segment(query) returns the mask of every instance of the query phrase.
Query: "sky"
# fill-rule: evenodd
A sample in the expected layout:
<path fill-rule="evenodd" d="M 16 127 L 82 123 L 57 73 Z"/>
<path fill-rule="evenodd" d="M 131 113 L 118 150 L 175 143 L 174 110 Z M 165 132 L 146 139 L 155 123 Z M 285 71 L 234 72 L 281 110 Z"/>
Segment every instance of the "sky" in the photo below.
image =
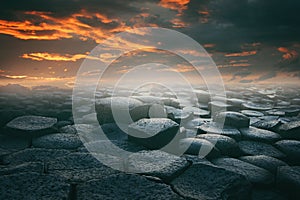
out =
<path fill-rule="evenodd" d="M 153 0 L 140 1 L 136 0 L 35 0 L 2 0 L 0 10 L 0 85 L 13 84 L 20 84 L 28 87 L 42 85 L 48 85 L 62 87 L 72 87 L 78 70 L 85 59 L 109 59 L 109 55 L 103 53 L 96 58 L 91 58 L 89 53 L 98 45 L 115 34 L 141 27 L 159 27 L 178 31 L 190 37 L 202 45 L 215 62 L 225 84 L 296 84 L 300 84 L 300 61 L 299 57 L 300 47 L 300 1 L 290 0 Z M 132 58 L 136 60 L 141 59 L 145 62 L 152 61 L 154 51 L 157 56 L 172 58 L 173 62 L 166 63 L 176 65 L 177 71 L 187 76 L 192 76 L 195 72 L 185 61 L 174 62 L 179 60 L 176 56 L 156 50 L 132 53 L 123 56 L 124 63 L 117 62 L 113 67 L 116 73 L 126 73 L 126 59 Z"/>

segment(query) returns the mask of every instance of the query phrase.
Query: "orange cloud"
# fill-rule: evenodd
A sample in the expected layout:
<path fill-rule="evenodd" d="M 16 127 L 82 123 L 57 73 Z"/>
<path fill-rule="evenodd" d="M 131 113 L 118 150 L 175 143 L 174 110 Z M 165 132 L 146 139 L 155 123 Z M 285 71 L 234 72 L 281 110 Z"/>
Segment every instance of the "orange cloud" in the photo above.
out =
<path fill-rule="evenodd" d="M 178 18 L 175 18 L 169 21 L 173 24 L 172 27 L 175 28 L 183 28 L 189 26 L 189 24 L 185 22 Z"/>
<path fill-rule="evenodd" d="M 243 52 L 237 53 L 233 53 L 225 54 L 225 57 L 240 57 L 247 56 L 256 55 L 257 51 L 245 51 Z"/>
<path fill-rule="evenodd" d="M 82 40 L 92 39 L 98 42 L 108 37 L 110 33 L 113 33 L 123 31 L 129 28 L 119 19 L 109 18 L 106 16 L 99 13 L 89 13 L 84 10 L 80 12 L 67 17 L 61 18 L 52 17 L 52 13 L 48 12 L 41 12 L 33 11 L 24 13 L 25 17 L 32 16 L 38 18 L 38 21 L 43 21 L 38 24 L 35 20 L 16 21 L 12 21 L 0 20 L 0 33 L 4 34 L 11 35 L 17 38 L 26 40 L 30 39 L 43 40 L 53 40 L 67 38 L 73 38 L 76 36 Z M 108 29 L 104 29 L 93 27 L 80 21 L 79 18 L 91 19 L 95 19 L 103 24 L 116 23 L 119 25 L 115 27 Z"/>
<path fill-rule="evenodd" d="M 27 59 L 29 59 L 37 61 L 47 60 L 52 61 L 70 61 L 74 62 L 78 60 L 86 58 L 93 59 L 98 59 L 100 58 L 92 57 L 91 57 L 86 54 L 82 54 L 68 55 L 70 54 L 62 55 L 54 53 L 48 53 L 44 52 L 42 53 L 34 53 L 24 54 L 20 57 Z"/>
<path fill-rule="evenodd" d="M 284 53 L 282 56 L 283 60 L 286 60 L 291 61 L 298 58 L 298 53 L 294 50 L 290 50 L 287 48 L 283 47 L 279 47 L 277 50 L 282 53 Z"/>
<path fill-rule="evenodd" d="M 187 6 L 190 1 L 191 0 L 161 0 L 159 3 L 159 5 L 165 8 L 171 9 L 172 10 L 176 10 L 178 13 L 178 15 L 182 15 L 183 11 L 187 9 L 188 8 Z"/>

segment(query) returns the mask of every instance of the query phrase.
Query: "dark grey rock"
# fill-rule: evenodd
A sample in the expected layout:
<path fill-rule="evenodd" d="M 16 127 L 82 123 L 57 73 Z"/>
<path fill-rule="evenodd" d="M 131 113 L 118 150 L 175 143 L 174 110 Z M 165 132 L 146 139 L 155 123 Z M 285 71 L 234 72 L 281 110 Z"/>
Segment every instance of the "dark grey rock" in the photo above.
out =
<path fill-rule="evenodd" d="M 281 136 L 278 134 L 274 132 L 266 130 L 253 127 L 248 127 L 250 128 L 244 128 L 240 129 L 240 131 L 244 139 L 245 138 L 247 140 L 251 140 L 264 142 L 269 143 L 273 143 L 281 139 Z"/>
<path fill-rule="evenodd" d="M 183 124 L 187 122 L 188 121 L 193 119 L 193 112 L 191 111 L 186 111 L 182 110 L 167 106 L 164 107 L 166 107 L 167 117 L 176 122 L 180 124 L 180 123 L 184 123 Z"/>
<path fill-rule="evenodd" d="M 184 106 L 183 111 L 190 112 L 192 112 L 195 116 L 206 117 L 208 117 L 210 114 L 211 113 L 207 110 L 202 109 L 197 107 L 193 107 L 189 106 L 191 107 L 185 107 Z"/>
<path fill-rule="evenodd" d="M 75 125 L 66 125 L 68 126 L 64 126 L 59 129 L 59 130 L 61 133 L 76 134 L 77 132 Z"/>
<path fill-rule="evenodd" d="M 241 110 L 241 113 L 249 117 L 260 117 L 265 115 L 261 112 L 252 110 Z"/>
<path fill-rule="evenodd" d="M 34 132 L 35 133 L 51 132 L 52 131 L 48 129 L 50 129 L 57 123 L 57 119 L 55 118 L 39 116 L 27 115 L 28 116 L 24 116 L 18 117 L 14 119 L 5 125 L 8 127 L 8 128 L 19 131 L 26 135 L 26 134 Z"/>
<path fill-rule="evenodd" d="M 282 140 L 275 143 L 275 146 L 287 155 L 287 157 L 291 163 L 295 163 L 300 164 L 300 141 L 292 140 Z"/>
<path fill-rule="evenodd" d="M 19 136 L 5 135 L 0 135 L 0 148 L 3 149 L 20 150 L 24 149 L 30 146 L 31 141 L 30 138 L 18 135 Z"/>
<path fill-rule="evenodd" d="M 256 189 L 252 190 L 252 200 L 288 200 L 288 196 L 283 194 L 282 195 L 282 191 L 278 191 L 273 189 Z"/>
<path fill-rule="evenodd" d="M 88 199 L 142 199 L 181 199 L 181 197 L 174 193 L 170 187 L 164 184 L 160 183 L 156 183 L 148 180 L 144 177 L 132 174 L 117 174 L 108 176 L 101 179 L 91 180 L 77 186 L 77 200 Z"/>
<path fill-rule="evenodd" d="M 269 156 L 262 155 L 258 155 L 256 156 L 245 156 L 238 158 L 241 160 L 257 166 L 265 169 L 273 173 L 274 174 L 276 174 L 277 168 L 280 166 L 286 166 L 288 165 L 284 162 L 280 160 Z"/>
<path fill-rule="evenodd" d="M 220 156 L 219 150 L 215 148 L 214 144 L 204 139 L 194 138 L 184 138 L 186 139 L 181 139 L 179 143 L 179 150 L 180 148 L 182 152 L 183 150 L 186 154 L 197 155 L 202 158 L 204 157 L 213 158 Z"/>
<path fill-rule="evenodd" d="M 214 164 L 227 170 L 243 175 L 252 183 L 260 185 L 268 185 L 273 183 L 274 181 L 274 177 L 271 173 L 264 169 L 251 164 L 234 158 L 220 158 L 212 161 Z"/>
<path fill-rule="evenodd" d="M 255 103 L 250 102 L 246 102 L 242 104 L 242 107 L 246 109 L 261 111 L 271 110 L 272 108 L 272 106 L 270 105 Z"/>
<path fill-rule="evenodd" d="M 274 147 L 272 145 L 260 142 L 252 141 L 241 141 L 240 143 L 239 141 L 239 146 L 242 152 L 246 155 L 264 155 L 277 158 L 282 159 L 286 157 L 286 155 Z"/>
<path fill-rule="evenodd" d="M 175 137 L 178 132 L 179 128 L 179 125 L 175 122 L 169 119 L 163 118 L 153 118 L 149 119 L 142 119 L 129 125 L 128 130 L 129 133 L 128 138 L 130 141 L 135 142 L 144 146 L 151 149 L 159 149 L 166 145 L 167 144 Z"/>
<path fill-rule="evenodd" d="M 130 112 L 131 111 L 135 108 L 139 106 L 142 106 L 143 104 L 142 102 L 136 99 L 127 97 L 109 97 L 105 98 L 101 98 L 97 100 L 96 101 L 95 106 L 97 114 L 97 117 L 100 124 L 108 123 L 112 123 L 116 121 L 115 120 L 112 111 L 112 104 L 117 112 L 119 110 L 121 111 L 126 109 Z M 146 111 L 144 107 L 141 107 L 141 111 L 139 115 L 131 116 L 133 120 L 134 121 L 148 116 L 148 111 L 147 109 Z M 136 109 L 135 113 L 138 113 Z"/>
<path fill-rule="evenodd" d="M 22 164 L 16 165 L 9 165 L 3 168 L 0 168 L 0 175 L 16 174 L 19 173 L 25 172 L 29 172 L 44 173 L 45 165 L 45 163 L 39 162 L 27 162 Z"/>
<path fill-rule="evenodd" d="M 283 123 L 279 120 L 269 120 L 271 121 L 265 120 L 261 120 L 259 121 L 258 121 L 252 124 L 252 126 L 263 129 L 275 131 L 277 130 L 277 128 Z"/>
<path fill-rule="evenodd" d="M 236 112 L 232 112 L 228 111 L 229 112 L 222 112 L 215 116 L 213 120 L 217 123 L 223 124 L 226 126 L 230 126 L 240 128 L 249 127 L 250 119 L 244 115 L 240 113 Z"/>
<path fill-rule="evenodd" d="M 279 127 L 279 131 L 281 135 L 283 138 L 292 139 L 300 140 L 300 121 L 293 121 L 283 124 Z"/>
<path fill-rule="evenodd" d="M 27 149 L 10 154 L 5 157 L 4 156 L 4 161 L 14 165 L 20 164 L 28 162 L 47 162 L 54 159 L 59 158 L 59 157 L 68 155 L 70 153 L 68 150 L 64 150 L 44 149 L 34 148 L 30 148 L 28 149 Z"/>
<path fill-rule="evenodd" d="M 221 126 L 213 122 L 213 123 L 204 124 L 198 127 L 201 131 L 205 133 L 218 134 L 227 136 L 232 138 L 236 140 L 240 140 L 241 139 L 241 135 L 240 131 L 236 128 L 227 126 Z"/>
<path fill-rule="evenodd" d="M 172 179 L 176 177 L 184 170 L 189 166 L 189 164 L 185 158 L 176 156 L 162 151 L 154 150 L 156 151 L 141 151 L 136 154 L 131 154 L 128 159 L 128 163 L 130 170 L 130 171 L 139 173 L 149 175 L 160 178 L 166 182 L 170 182 Z"/>
<path fill-rule="evenodd" d="M 209 165 L 199 164 L 194 164 L 188 169 L 180 176 L 171 182 L 174 189 L 182 196 L 188 199 L 197 199 L 201 200 L 204 199 L 208 200 L 219 199 L 250 199 L 251 191 L 251 185 L 242 175 L 223 169 Z"/>
<path fill-rule="evenodd" d="M 287 166 L 282 166 L 278 168 L 277 175 L 277 179 L 276 181 L 279 188 L 284 191 L 288 194 L 290 199 L 298 199 L 300 195 L 300 189 L 299 191 L 300 185 L 300 166 L 295 166 L 291 167 Z"/>
<path fill-rule="evenodd" d="M 69 191 L 69 184 L 64 181 L 66 180 L 57 176 L 34 173 L 33 172 L 29 173 L 22 173 L 0 176 L 0 199 L 55 199 L 59 200 L 63 199 L 67 199 Z"/>
<path fill-rule="evenodd" d="M 197 136 L 197 138 L 204 139 L 209 141 L 213 144 L 215 144 L 215 147 L 219 150 L 221 154 L 231 156 L 236 157 L 240 155 L 240 150 L 238 145 L 236 141 L 233 139 L 227 136 L 216 134 L 201 134 Z"/>
<path fill-rule="evenodd" d="M 277 109 L 271 109 L 273 110 L 269 110 L 265 112 L 269 115 L 280 116 L 284 116 L 285 114 L 285 112 Z"/>
<path fill-rule="evenodd" d="M 33 147 L 41 148 L 56 149 L 75 149 L 81 146 L 83 144 L 82 143 L 78 135 L 72 134 L 62 133 L 58 133 L 56 134 L 52 134 L 46 135 L 36 138 L 33 139 L 32 142 Z"/>

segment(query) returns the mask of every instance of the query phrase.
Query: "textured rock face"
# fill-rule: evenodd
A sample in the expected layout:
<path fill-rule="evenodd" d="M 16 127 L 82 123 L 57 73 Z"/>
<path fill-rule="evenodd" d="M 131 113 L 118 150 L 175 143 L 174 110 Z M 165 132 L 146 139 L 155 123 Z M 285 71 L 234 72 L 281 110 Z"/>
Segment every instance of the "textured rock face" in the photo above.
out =
<path fill-rule="evenodd" d="M 45 175 L 37 173 L 18 173 L 20 174 L 5 175 L 0 177 L 0 199 L 58 199 L 67 199 L 69 191 L 69 184 L 66 183 L 64 179 L 57 176 L 49 175 Z"/>
<path fill-rule="evenodd" d="M 234 158 L 219 158 L 219 159 L 212 160 L 214 164 L 225 169 L 245 176 L 251 183 L 261 185 L 268 185 L 273 183 L 274 181 L 274 177 L 271 173 L 264 169 L 248 163 Z"/>
<path fill-rule="evenodd" d="M 291 163 L 300 164 L 300 141 L 292 140 L 282 140 L 275 143 L 275 146 L 287 155 L 287 157 Z"/>
<path fill-rule="evenodd" d="M 244 128 L 240 129 L 240 131 L 245 140 L 249 140 L 260 141 L 268 143 L 273 143 L 281 139 L 281 136 L 278 134 L 274 132 L 266 130 L 253 127 L 248 127 L 250 128 Z"/>
<path fill-rule="evenodd" d="M 77 186 L 77 199 L 81 200 L 82 199 L 128 199 L 182 199 L 178 195 L 171 190 L 170 186 L 161 183 L 157 183 L 150 181 L 143 177 L 137 175 L 125 174 L 116 174 L 101 179 L 95 180 L 91 180 Z"/>
<path fill-rule="evenodd" d="M 181 139 L 179 143 L 179 147 L 182 151 L 186 153 L 186 154 L 197 155 L 200 157 L 208 157 L 213 158 L 211 157 L 216 157 L 220 156 L 219 150 L 215 148 L 213 143 L 209 142 L 208 140 L 196 138 L 184 138 L 186 139 Z"/>
<path fill-rule="evenodd" d="M 136 142 L 142 145 L 151 149 L 159 149 L 161 148 L 170 142 L 176 135 L 179 129 L 179 125 L 175 122 L 169 119 L 163 118 L 152 118 L 150 119 L 142 119 L 129 125 L 128 132 L 129 132 L 128 139 L 131 141 Z"/>
<path fill-rule="evenodd" d="M 279 128 L 280 134 L 281 134 L 283 138 L 291 139 L 295 139 L 300 140 L 300 121 L 291 121 L 293 122 L 289 122 L 280 126 Z"/>
<path fill-rule="evenodd" d="M 81 146 L 83 144 L 78 136 L 78 135 L 62 133 L 59 133 L 55 134 L 51 134 L 39 137 L 32 140 L 32 143 L 33 147 L 41 148 L 56 149 L 75 149 Z"/>
<path fill-rule="evenodd" d="M 53 118 L 38 116 L 21 116 L 23 117 L 18 117 L 11 121 L 7 124 L 7 127 L 20 130 L 29 131 L 36 131 L 46 129 L 52 127 L 56 122 L 57 124 L 57 119 Z"/>
<path fill-rule="evenodd" d="M 188 198 L 201 200 L 204 199 L 210 200 L 217 199 L 250 199 L 250 194 L 251 186 L 249 182 L 241 175 L 227 170 L 215 167 L 210 165 L 199 164 L 195 164 L 188 169 L 180 176 L 171 182 L 175 190 L 180 194 Z"/>
<path fill-rule="evenodd" d="M 287 166 L 281 166 L 283 167 L 279 167 L 277 173 L 277 183 L 280 188 L 288 193 L 290 197 L 292 199 L 298 199 L 298 198 L 300 194 L 299 187 L 300 189 L 300 167 L 298 166 L 291 167 Z"/>
<path fill-rule="evenodd" d="M 198 127 L 201 131 L 205 133 L 216 134 L 224 135 L 232 138 L 236 140 L 240 140 L 241 139 L 241 135 L 240 131 L 236 128 L 227 126 L 221 126 L 213 122 L 214 123 L 210 123 L 204 124 Z"/>
<path fill-rule="evenodd" d="M 117 111 L 123 111 L 127 109 L 130 112 L 134 110 L 135 108 L 140 107 L 140 111 L 141 112 L 135 111 L 135 116 L 131 116 L 131 117 L 134 121 L 138 119 L 144 118 L 148 116 L 148 110 L 143 107 L 141 107 L 143 104 L 142 102 L 136 99 L 131 98 L 127 97 L 108 97 L 106 98 L 101 98 L 96 101 L 96 106 L 97 117 L 100 124 L 108 123 L 112 123 L 116 121 L 115 120 L 113 114 L 112 107 Z"/>
<path fill-rule="evenodd" d="M 236 112 L 232 112 L 228 111 L 229 112 L 222 112 L 215 116 L 214 119 L 215 122 L 222 124 L 224 123 L 225 126 L 231 126 L 239 128 L 249 127 L 250 119 L 246 116 L 240 113 Z"/>

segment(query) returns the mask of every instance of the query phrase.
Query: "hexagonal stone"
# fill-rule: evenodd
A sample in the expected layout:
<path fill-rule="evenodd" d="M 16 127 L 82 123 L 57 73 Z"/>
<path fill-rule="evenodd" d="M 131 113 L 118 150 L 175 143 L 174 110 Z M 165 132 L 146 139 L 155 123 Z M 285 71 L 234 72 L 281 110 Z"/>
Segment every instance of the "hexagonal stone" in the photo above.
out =
<path fill-rule="evenodd" d="M 277 168 L 280 166 L 286 166 L 288 165 L 284 162 L 280 160 L 269 156 L 262 155 L 258 155 L 256 156 L 245 156 L 238 158 L 241 160 L 257 166 L 265 169 L 273 173 L 274 174 L 276 174 Z"/>
<path fill-rule="evenodd" d="M 108 176 L 101 179 L 91 180 L 77 186 L 77 200 L 90 199 L 118 199 L 122 198 L 131 199 L 182 199 L 177 194 L 173 192 L 171 188 L 165 184 L 152 182 L 143 177 L 137 175 L 131 174 L 117 174 Z"/>
<path fill-rule="evenodd" d="M 279 120 L 262 120 L 258 121 L 252 124 L 252 126 L 259 128 L 268 130 L 277 131 L 277 128 L 283 123 Z"/>
<path fill-rule="evenodd" d="M 264 155 L 277 158 L 282 159 L 286 157 L 286 155 L 274 147 L 272 145 L 260 142 L 252 141 L 241 141 L 240 143 L 239 141 L 239 146 L 242 152 L 246 155 Z"/>
<path fill-rule="evenodd" d="M 245 115 L 249 117 L 260 117 L 265 115 L 261 112 L 252 110 L 241 110 L 240 112 Z"/>
<path fill-rule="evenodd" d="M 218 199 L 249 199 L 251 189 L 251 185 L 242 175 L 220 168 L 210 165 L 198 164 L 194 164 L 189 168 L 180 176 L 175 179 L 171 183 L 174 189 L 178 193 L 182 196 L 188 199 L 198 199 L 200 200 L 205 199 L 209 200 Z"/>
<path fill-rule="evenodd" d="M 62 133 L 58 133 L 56 134 L 52 134 L 46 135 L 36 138 L 33 139 L 32 142 L 33 147 L 41 148 L 56 149 L 75 149 L 81 146 L 83 144 L 78 136 L 79 135 L 72 134 Z"/>
<path fill-rule="evenodd" d="M 55 159 L 59 157 L 68 155 L 70 152 L 66 150 L 62 150 L 60 149 L 58 150 L 50 149 L 49 149 L 29 148 L 24 150 L 13 153 L 4 157 L 4 161 L 14 165 L 21 164 L 27 162 L 47 162 L 51 160 Z"/>
<path fill-rule="evenodd" d="M 75 125 L 67 125 L 62 127 L 58 130 L 62 133 L 75 134 L 77 133 L 77 131 Z"/>
<path fill-rule="evenodd" d="M 159 149 L 161 148 L 170 142 L 176 135 L 179 129 L 179 125 L 175 122 L 169 119 L 163 118 L 153 118 L 149 119 L 142 119 L 129 125 L 128 128 L 129 136 L 128 134 L 128 139 L 133 142 L 135 142 L 144 146 L 151 149 Z"/>
<path fill-rule="evenodd" d="M 184 170 L 189 166 L 189 164 L 185 158 L 176 156 L 162 151 L 154 150 L 156 151 L 141 151 L 136 154 L 131 154 L 128 159 L 128 163 L 130 171 L 149 175 L 160 178 L 166 182 L 170 182 L 172 179 L 176 177 Z"/>
<path fill-rule="evenodd" d="M 281 136 L 278 134 L 274 132 L 266 130 L 253 127 L 248 127 L 250 128 L 244 128 L 240 129 L 240 131 L 244 139 L 245 138 L 247 140 L 251 140 L 264 142 L 269 143 L 273 143 L 281 139 Z"/>
<path fill-rule="evenodd" d="M 241 113 L 228 111 L 229 112 L 222 112 L 216 115 L 213 120 L 218 123 L 223 124 L 223 122 L 225 126 L 230 126 L 240 128 L 249 127 L 250 119 Z"/>
<path fill-rule="evenodd" d="M 34 132 L 48 132 L 52 130 L 48 130 L 53 127 L 53 125 L 57 123 L 57 119 L 55 118 L 39 116 L 27 115 L 29 116 L 24 116 L 18 117 L 14 119 L 5 125 L 8 127 L 8 128 L 20 131 L 23 131 L 23 133 Z"/>
<path fill-rule="evenodd" d="M 0 199 L 58 199 L 56 200 L 63 199 L 67 199 L 69 191 L 69 184 L 62 178 L 58 176 L 48 175 L 31 172 L 29 173 L 22 173 L 0 176 Z"/>
<path fill-rule="evenodd" d="M 277 109 L 274 109 L 270 110 L 266 111 L 266 112 L 268 115 L 283 116 L 285 115 L 285 112 Z"/>
<path fill-rule="evenodd" d="M 241 139 L 241 135 L 240 131 L 236 128 L 227 126 L 221 126 L 213 122 L 212 123 L 204 124 L 198 127 L 202 132 L 214 134 L 218 134 L 227 136 L 232 138 L 236 140 L 240 140 Z"/>
<path fill-rule="evenodd" d="M 281 190 L 285 191 L 288 195 L 289 193 L 289 199 L 298 199 L 300 195 L 300 190 L 299 192 L 300 184 L 300 166 L 295 166 L 291 167 L 287 166 L 282 166 L 278 168 L 277 175 L 277 184 Z"/>
<path fill-rule="evenodd" d="M 283 138 L 292 139 L 300 140 L 300 121 L 293 121 L 283 124 L 279 127 L 279 131 L 281 135 Z"/>
<path fill-rule="evenodd" d="M 186 139 L 181 139 L 179 143 L 179 148 L 187 154 L 196 155 L 200 156 L 198 157 L 203 157 L 214 158 L 220 156 L 220 154 L 219 150 L 215 148 L 214 144 L 206 140 L 197 138 L 184 138 Z"/>
<path fill-rule="evenodd" d="M 193 119 L 193 113 L 192 111 L 188 111 L 182 110 L 167 106 L 165 106 L 167 114 L 167 117 L 172 120 L 180 124 L 181 123 L 185 123 L 190 120 Z"/>
<path fill-rule="evenodd" d="M 300 164 L 300 141 L 292 140 L 282 140 L 275 143 L 275 145 L 276 147 L 286 154 L 290 162 Z"/>
<path fill-rule="evenodd" d="M 233 139 L 227 136 L 215 134 L 201 134 L 196 136 L 198 138 L 207 140 L 213 143 L 218 150 L 219 150 L 221 154 L 236 157 L 240 155 L 240 150 L 238 145 L 236 141 Z"/>
<path fill-rule="evenodd" d="M 207 110 L 201 109 L 197 107 L 188 106 L 190 107 L 184 107 L 183 110 L 184 111 L 188 112 L 192 112 L 195 116 L 206 117 L 208 117 L 210 114 L 211 113 Z"/>
<path fill-rule="evenodd" d="M 120 111 L 124 110 L 128 110 L 130 112 L 139 106 L 142 106 L 143 104 L 142 102 L 136 99 L 128 97 L 107 97 L 105 98 L 101 98 L 97 100 L 96 101 L 95 106 L 97 114 L 97 117 L 100 124 L 108 123 L 112 123 L 116 121 L 115 120 L 112 111 L 112 105 L 116 111 L 120 110 Z M 131 116 L 134 121 L 148 116 L 148 111 L 144 112 L 144 108 L 142 108 L 140 113 L 139 114 L 141 115 Z M 134 113 L 138 113 L 137 111 Z"/>
<path fill-rule="evenodd" d="M 267 104 L 262 104 L 250 102 L 246 102 L 242 104 L 242 107 L 246 109 L 261 111 L 271 110 L 272 108 L 272 106 Z"/>
<path fill-rule="evenodd" d="M 212 161 L 214 164 L 227 170 L 243 175 L 252 183 L 262 185 L 268 185 L 273 183 L 274 181 L 274 177 L 271 173 L 264 169 L 248 163 L 234 158 L 219 158 Z"/>

